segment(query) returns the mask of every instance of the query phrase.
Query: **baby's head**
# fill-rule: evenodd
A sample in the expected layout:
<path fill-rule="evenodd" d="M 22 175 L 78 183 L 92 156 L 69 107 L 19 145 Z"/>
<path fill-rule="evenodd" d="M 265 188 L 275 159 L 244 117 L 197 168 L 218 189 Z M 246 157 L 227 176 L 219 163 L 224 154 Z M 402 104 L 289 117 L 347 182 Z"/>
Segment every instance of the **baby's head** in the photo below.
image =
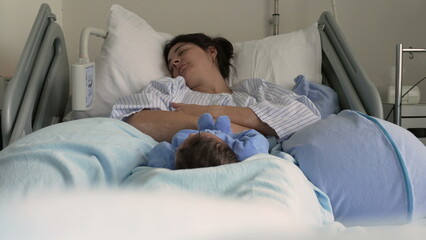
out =
<path fill-rule="evenodd" d="M 201 133 L 192 134 L 187 138 L 177 150 L 176 155 L 176 161 L 175 163 L 176 169 L 187 169 L 196 168 L 217 166 L 227 164 L 239 162 L 237 154 L 222 140 L 218 137 L 212 133 L 206 132 L 199 132 Z"/>

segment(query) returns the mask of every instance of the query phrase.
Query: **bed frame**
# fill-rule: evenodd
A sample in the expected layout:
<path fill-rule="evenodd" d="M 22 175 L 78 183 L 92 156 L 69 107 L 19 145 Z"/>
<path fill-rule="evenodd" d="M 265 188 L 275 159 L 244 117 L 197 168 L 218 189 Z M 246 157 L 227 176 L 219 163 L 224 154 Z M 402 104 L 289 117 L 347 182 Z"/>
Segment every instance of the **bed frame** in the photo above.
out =
<path fill-rule="evenodd" d="M 1 117 L 2 146 L 5 147 L 10 143 L 30 133 L 39 129 L 61 121 L 65 113 L 65 108 L 69 95 L 69 66 L 64 37 L 60 26 L 55 22 L 56 18 L 47 4 L 42 4 L 25 45 L 16 69 L 14 77 L 10 81 L 6 89 L 3 102 Z"/>
<path fill-rule="evenodd" d="M 16 69 L 15 75 L 11 80 L 6 89 L 1 116 L 2 147 L 5 147 L 14 141 L 34 131 L 57 122 L 61 122 L 66 112 L 66 108 L 69 97 L 69 81 L 70 77 L 68 60 L 64 37 L 61 28 L 55 21 L 55 16 L 47 4 L 42 4 L 26 43 Z M 353 109 L 383 119 L 383 113 L 381 101 L 378 91 L 359 66 L 346 42 L 340 29 L 330 12 L 324 12 L 319 19 L 319 28 L 322 45 L 322 63 L 323 83 L 334 89 L 337 93 L 342 109 Z"/>
<path fill-rule="evenodd" d="M 342 109 L 350 109 L 368 114 L 369 115 L 383 119 L 383 111 L 381 99 L 377 89 L 364 72 L 355 59 L 349 46 L 334 18 L 330 12 L 323 12 L 318 21 L 322 48 L 322 68 L 323 84 L 330 86 L 337 92 L 340 104 Z"/>

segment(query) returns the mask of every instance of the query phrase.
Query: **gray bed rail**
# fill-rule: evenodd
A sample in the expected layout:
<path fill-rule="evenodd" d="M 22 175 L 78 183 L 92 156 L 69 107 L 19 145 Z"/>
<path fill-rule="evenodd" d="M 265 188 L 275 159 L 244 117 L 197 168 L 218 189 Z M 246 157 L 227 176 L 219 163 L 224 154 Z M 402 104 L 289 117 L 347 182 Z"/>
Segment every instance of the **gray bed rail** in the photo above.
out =
<path fill-rule="evenodd" d="M 42 4 L 25 45 L 16 69 L 14 77 L 10 81 L 5 92 L 1 116 L 2 146 L 4 147 L 25 135 L 56 122 L 61 121 L 64 115 L 65 108 L 69 94 L 69 66 L 64 37 L 61 28 L 55 21 L 55 15 L 51 12 L 50 7 L 46 4 Z"/>
<path fill-rule="evenodd" d="M 342 109 L 351 109 L 365 113 L 379 118 L 383 118 L 383 111 L 381 99 L 377 89 L 364 72 L 355 59 L 339 27 L 330 12 L 325 12 L 320 16 L 319 23 L 319 29 L 321 38 L 322 50 L 322 63 L 323 83 L 330 86 L 337 92 L 340 103 Z"/>

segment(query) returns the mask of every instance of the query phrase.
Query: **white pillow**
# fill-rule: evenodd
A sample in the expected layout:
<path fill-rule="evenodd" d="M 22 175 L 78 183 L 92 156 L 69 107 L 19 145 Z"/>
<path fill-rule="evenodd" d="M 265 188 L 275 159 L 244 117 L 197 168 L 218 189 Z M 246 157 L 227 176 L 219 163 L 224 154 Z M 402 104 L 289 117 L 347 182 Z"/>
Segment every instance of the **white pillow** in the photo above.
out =
<path fill-rule="evenodd" d="M 96 60 L 95 103 L 94 107 L 90 111 L 74 113 L 74 119 L 88 117 L 109 116 L 112 106 L 120 96 L 128 95 L 137 92 L 150 81 L 165 76 L 169 75 L 162 56 L 163 46 L 166 41 L 172 38 L 171 34 L 157 32 L 145 21 L 137 15 L 119 5 L 116 4 L 111 7 L 111 11 L 108 20 L 108 34 L 103 43 L 100 55 Z"/>
<path fill-rule="evenodd" d="M 119 97 L 137 92 L 150 81 L 165 76 L 169 75 L 162 56 L 162 50 L 165 42 L 173 37 L 169 34 L 157 32 L 145 21 L 137 15 L 119 5 L 115 4 L 111 7 L 111 11 L 108 20 L 108 35 L 103 43 L 100 55 L 96 61 L 96 83 L 95 103 L 94 108 L 86 112 L 74 113 L 73 119 L 88 117 L 109 116 L 112 106 Z M 311 27 L 291 33 L 274 36 L 259 40 L 235 43 L 235 58 L 232 63 L 236 67 L 237 75 L 231 70 L 230 83 L 232 84 L 246 78 L 257 77 L 279 84 L 291 89 L 294 84 L 293 80 L 297 75 L 302 74 L 312 81 L 321 83 L 321 49 L 319 33 L 315 22 Z"/>
<path fill-rule="evenodd" d="M 285 34 L 267 37 L 263 39 L 234 43 L 234 49 L 235 55 L 233 64 L 236 69 L 236 76 L 233 70 L 229 81 L 233 84 L 241 80 L 249 78 L 256 77 L 272 82 L 276 83 L 290 89 L 295 85 L 294 79 L 299 75 L 303 75 L 312 81 L 319 83 L 322 81 L 321 66 L 322 57 L 321 56 L 321 45 L 319 32 L 317 28 L 317 23 L 315 23 L 308 28 Z"/>

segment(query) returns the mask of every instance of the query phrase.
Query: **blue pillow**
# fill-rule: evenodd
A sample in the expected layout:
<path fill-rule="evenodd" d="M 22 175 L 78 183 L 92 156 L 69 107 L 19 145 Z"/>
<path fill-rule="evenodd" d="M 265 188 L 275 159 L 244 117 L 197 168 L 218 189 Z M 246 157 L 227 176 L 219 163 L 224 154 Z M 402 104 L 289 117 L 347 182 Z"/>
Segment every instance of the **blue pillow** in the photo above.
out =
<path fill-rule="evenodd" d="M 394 124 L 349 110 L 345 110 L 340 113 L 319 121 L 293 134 L 289 139 L 282 143 L 283 150 L 295 158 L 300 168 L 311 182 L 329 196 L 333 209 L 335 219 L 348 225 L 371 224 L 402 223 L 426 217 L 426 147 L 413 135 L 405 129 Z"/>
<path fill-rule="evenodd" d="M 293 88 L 292 91 L 299 95 L 303 95 L 308 97 L 314 104 L 320 112 L 322 119 L 328 117 L 329 115 L 338 113 L 340 111 L 340 107 L 337 94 L 334 90 L 327 86 L 310 81 L 306 79 L 304 75 L 298 75 L 294 80 L 296 84 Z"/>

